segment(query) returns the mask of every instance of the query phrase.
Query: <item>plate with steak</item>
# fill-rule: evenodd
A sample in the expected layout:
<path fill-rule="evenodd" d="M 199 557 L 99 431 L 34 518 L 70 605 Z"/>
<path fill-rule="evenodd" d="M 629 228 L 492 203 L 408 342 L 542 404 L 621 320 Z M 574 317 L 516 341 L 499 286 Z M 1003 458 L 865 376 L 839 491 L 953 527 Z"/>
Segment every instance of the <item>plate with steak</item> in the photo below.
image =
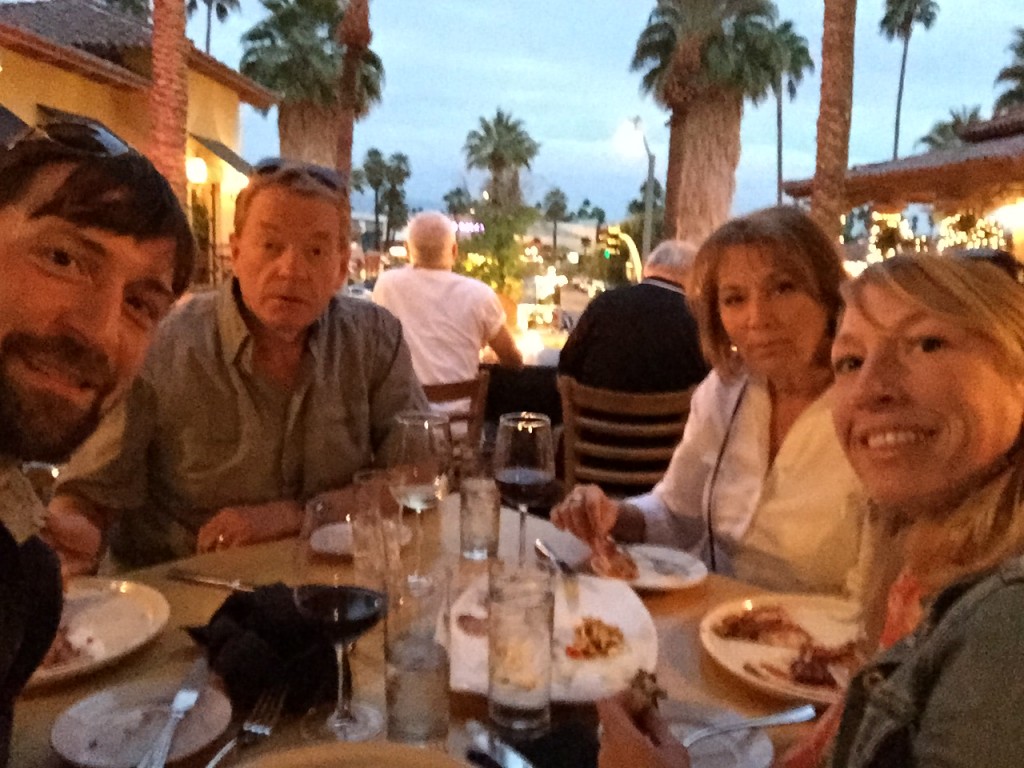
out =
<path fill-rule="evenodd" d="M 722 604 L 705 615 L 700 626 L 701 643 L 710 656 L 727 670 L 755 688 L 783 698 L 827 704 L 839 699 L 845 681 L 861 662 L 857 649 L 859 612 L 855 604 L 835 598 L 807 595 L 764 595 Z"/>

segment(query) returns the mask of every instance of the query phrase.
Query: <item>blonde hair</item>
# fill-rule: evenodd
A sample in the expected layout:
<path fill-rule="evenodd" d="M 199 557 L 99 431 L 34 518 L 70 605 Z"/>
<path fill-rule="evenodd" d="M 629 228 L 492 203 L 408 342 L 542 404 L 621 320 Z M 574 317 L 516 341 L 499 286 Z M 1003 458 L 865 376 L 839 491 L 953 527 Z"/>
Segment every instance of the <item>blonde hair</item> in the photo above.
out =
<path fill-rule="evenodd" d="M 343 191 L 331 177 L 337 175 L 329 169 L 305 164 L 274 160 L 259 164 L 250 176 L 248 185 L 240 191 L 236 199 L 234 215 L 234 233 L 241 234 L 253 201 L 260 192 L 273 187 L 285 189 L 304 195 L 323 199 L 340 208 L 343 197 Z M 341 239 L 344 243 L 347 239 L 342 232 Z"/>
<path fill-rule="evenodd" d="M 827 330 L 829 342 L 834 335 L 838 314 L 842 305 L 839 287 L 846 278 L 838 251 L 834 243 L 806 213 L 793 206 L 775 206 L 733 219 L 719 228 L 701 245 L 694 262 L 692 281 L 695 295 L 691 297 L 700 328 L 701 347 L 708 362 L 726 379 L 742 372 L 742 362 L 732 353 L 730 340 L 721 321 L 718 305 L 719 274 L 722 262 L 729 251 L 737 247 L 756 248 L 779 266 L 791 273 L 801 290 L 806 292 L 823 307 L 829 319 Z M 827 345 L 823 345 L 823 352 L 827 355 Z"/>
<path fill-rule="evenodd" d="M 895 511 L 873 506 L 869 518 L 872 561 L 864 595 L 868 639 L 876 639 L 884 621 L 888 591 L 905 562 L 904 553 L 908 551 L 915 561 L 928 563 L 927 572 L 915 573 L 928 596 L 959 580 L 992 569 L 1008 558 L 1024 553 L 1024 455 L 1020 439 L 1001 461 L 961 491 L 958 502 L 924 519 L 904 520 Z M 864 294 L 869 286 L 884 290 L 903 300 L 958 324 L 988 343 L 983 348 L 992 350 L 997 367 L 1009 377 L 1024 380 L 1024 289 L 1001 269 L 981 260 L 949 255 L 897 256 L 871 266 L 842 289 L 847 303 L 870 317 Z"/>

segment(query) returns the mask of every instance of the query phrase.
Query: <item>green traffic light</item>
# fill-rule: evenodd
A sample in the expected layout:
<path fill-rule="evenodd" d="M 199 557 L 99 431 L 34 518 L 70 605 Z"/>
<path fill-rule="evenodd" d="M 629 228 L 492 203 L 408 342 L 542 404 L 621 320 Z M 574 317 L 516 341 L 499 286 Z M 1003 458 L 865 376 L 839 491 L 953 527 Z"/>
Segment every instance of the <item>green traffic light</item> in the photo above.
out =
<path fill-rule="evenodd" d="M 604 249 L 603 252 L 603 257 L 606 259 L 610 259 L 611 253 L 610 249 Z"/>

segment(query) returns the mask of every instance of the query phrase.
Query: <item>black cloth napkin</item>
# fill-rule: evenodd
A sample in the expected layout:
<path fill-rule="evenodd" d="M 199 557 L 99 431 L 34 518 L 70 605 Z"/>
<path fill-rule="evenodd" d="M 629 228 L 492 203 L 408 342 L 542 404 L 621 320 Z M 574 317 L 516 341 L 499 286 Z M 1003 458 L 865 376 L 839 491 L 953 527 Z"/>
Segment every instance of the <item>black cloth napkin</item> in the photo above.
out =
<path fill-rule="evenodd" d="M 599 748 L 599 744 L 595 727 L 578 721 L 569 721 L 555 726 L 545 734 L 528 740 L 515 740 L 508 738 L 509 743 L 522 753 L 536 768 L 596 768 Z"/>
<path fill-rule="evenodd" d="M 284 707 L 287 712 L 300 713 L 321 702 L 336 697 L 338 675 L 334 648 L 316 623 L 302 616 L 295 607 L 291 588 L 281 583 L 256 588 L 253 592 L 235 592 L 227 598 L 205 627 L 190 627 L 188 631 L 194 640 L 205 648 L 211 667 L 224 681 L 235 708 L 249 709 L 264 689 L 287 683 L 288 691 Z"/>

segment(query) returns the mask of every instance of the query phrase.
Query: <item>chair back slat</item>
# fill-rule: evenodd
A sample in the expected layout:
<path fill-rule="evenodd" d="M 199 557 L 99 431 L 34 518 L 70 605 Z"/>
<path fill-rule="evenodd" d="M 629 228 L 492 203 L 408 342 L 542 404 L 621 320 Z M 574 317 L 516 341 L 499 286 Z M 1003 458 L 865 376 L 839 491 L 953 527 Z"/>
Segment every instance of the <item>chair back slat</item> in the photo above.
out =
<path fill-rule="evenodd" d="M 451 425 L 465 424 L 464 430 L 453 429 L 454 448 L 457 456 L 469 456 L 479 445 L 482 432 L 490 377 L 489 369 L 481 368 L 476 378 L 455 382 L 426 385 L 421 386 L 430 404 L 442 404 L 468 399 L 470 404 L 466 410 L 446 411 Z"/>
<path fill-rule="evenodd" d="M 649 488 L 661 479 L 684 429 L 694 388 L 666 393 L 635 393 L 595 388 L 580 384 L 570 377 L 558 376 L 558 386 L 563 410 L 564 462 L 565 481 L 569 487 L 581 482 L 592 482 L 614 492 L 624 487 Z"/>

